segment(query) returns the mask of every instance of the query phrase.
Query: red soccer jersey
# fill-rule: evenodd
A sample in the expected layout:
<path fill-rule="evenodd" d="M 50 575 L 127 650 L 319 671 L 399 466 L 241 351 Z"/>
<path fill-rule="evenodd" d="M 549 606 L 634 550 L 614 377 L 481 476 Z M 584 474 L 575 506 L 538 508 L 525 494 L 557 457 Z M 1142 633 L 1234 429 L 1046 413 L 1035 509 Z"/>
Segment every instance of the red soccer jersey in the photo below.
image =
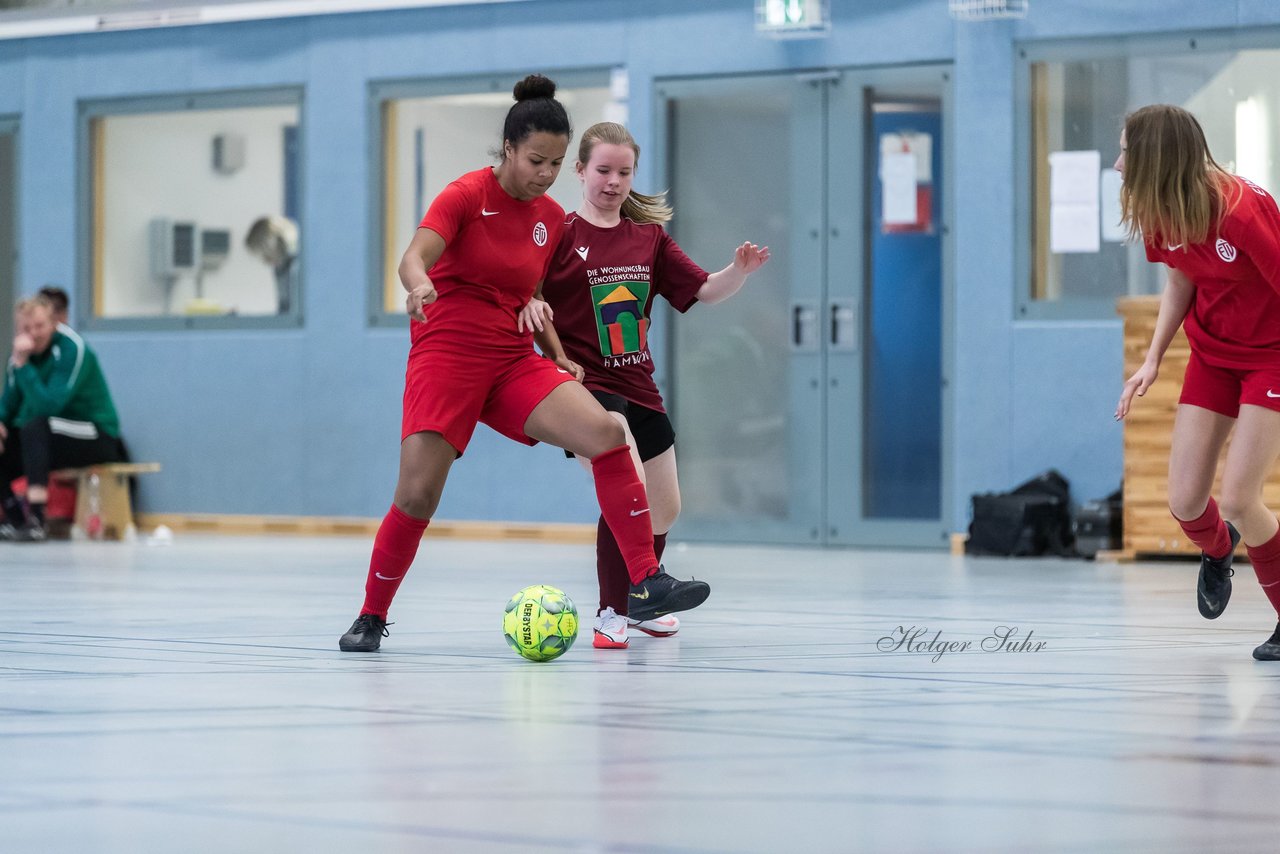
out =
<path fill-rule="evenodd" d="M 527 201 L 516 200 L 501 187 L 491 167 L 467 173 L 447 186 L 433 201 L 421 224 L 443 237 L 447 248 L 428 273 L 437 291 L 438 300 L 426 308 L 427 323 L 411 323 L 413 343 L 428 339 L 471 350 L 527 351 L 533 347 L 531 332 L 517 333 L 517 315 L 544 276 L 563 227 L 564 210 L 547 195 Z"/>
<path fill-rule="evenodd" d="M 599 228 L 576 214 L 569 217 L 543 287 L 543 296 L 555 311 L 554 324 L 567 356 L 584 368 L 586 388 L 617 394 L 637 405 L 664 412 L 662 399 L 652 377 L 654 367 L 647 341 L 653 297 L 660 294 L 680 312 L 686 312 L 696 301 L 696 295 L 709 274 L 691 261 L 659 224 L 638 224 L 624 217 L 616 227 Z"/>
<path fill-rule="evenodd" d="M 1148 260 L 1163 262 L 1188 276 L 1195 285 L 1195 297 L 1183 325 L 1191 347 L 1210 365 L 1234 369 L 1280 368 L 1280 212 L 1274 199 L 1263 189 L 1244 179 L 1236 178 L 1241 191 L 1238 203 L 1224 218 L 1215 235 L 1201 243 L 1185 247 L 1171 247 L 1163 240 L 1145 244 Z"/>

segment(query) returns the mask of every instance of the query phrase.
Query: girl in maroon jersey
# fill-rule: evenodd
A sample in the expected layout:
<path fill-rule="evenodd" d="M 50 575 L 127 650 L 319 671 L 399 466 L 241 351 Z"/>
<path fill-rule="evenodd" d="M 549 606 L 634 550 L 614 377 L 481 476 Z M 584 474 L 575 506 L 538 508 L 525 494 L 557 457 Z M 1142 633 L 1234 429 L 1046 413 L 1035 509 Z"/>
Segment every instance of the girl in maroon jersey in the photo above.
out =
<path fill-rule="evenodd" d="M 1242 537 L 1257 577 L 1272 605 L 1280 612 L 1280 523 L 1262 501 L 1262 485 L 1280 453 L 1280 211 L 1270 194 L 1252 183 L 1227 173 L 1212 158 L 1199 123 L 1189 112 L 1175 106 L 1153 105 L 1138 110 L 1126 118 L 1116 170 L 1122 173 L 1121 212 L 1132 236 L 1142 238 L 1148 258 L 1168 265 L 1168 278 L 1145 363 L 1126 381 L 1115 415 L 1124 419 L 1135 395 L 1142 396 L 1156 379 L 1161 359 L 1181 323 L 1192 349 L 1174 424 L 1169 469 L 1169 505 L 1176 520 L 1203 553 L 1197 587 L 1200 613 L 1211 620 L 1222 613 L 1231 595 L 1232 555 Z M 1235 433 L 1225 458 L 1220 506 L 1210 495 L 1220 453 L 1234 425 Z M 1259 660 L 1280 660 L 1280 624 L 1275 633 L 1252 653 Z"/>
<path fill-rule="evenodd" d="M 514 86 L 515 103 L 504 122 L 501 164 L 466 174 L 449 185 L 433 202 L 400 262 L 399 277 L 407 292 L 407 311 L 414 320 L 404 396 L 399 476 L 392 505 L 376 535 L 361 613 L 338 644 L 343 651 L 370 652 L 379 649 L 391 601 L 414 557 L 455 459 L 462 455 L 478 421 L 527 445 L 544 440 L 590 459 L 602 514 L 621 546 L 630 583 L 639 597 L 671 612 L 699 605 L 710 594 L 706 583 L 677 581 L 662 571 L 655 553 L 647 499 L 622 429 L 578 382 L 552 336 L 539 340 L 552 359 L 536 355 L 530 332 L 519 328 L 517 315 L 540 284 L 563 227 L 564 211 L 545 194 L 557 176 L 571 136 L 569 120 L 549 79 L 534 74 Z"/>
<path fill-rule="evenodd" d="M 652 376 L 654 368 L 647 341 L 652 301 L 659 294 L 683 313 L 696 302 L 716 303 L 731 297 L 769 257 L 769 250 L 748 242 L 738 247 L 729 266 L 711 275 L 691 261 L 661 227 L 673 215 L 662 196 L 646 196 L 631 189 L 640 149 L 623 125 L 607 122 L 594 125 L 582 135 L 576 168 L 583 185 L 583 200 L 577 212 L 569 217 L 538 299 L 532 300 L 521 314 L 522 325 L 551 330 L 550 319 L 568 358 L 585 369 L 584 385 L 623 427 L 645 481 L 651 508 L 655 553 L 661 559 L 667 533 L 680 511 L 673 429 Z M 679 621 L 662 607 L 629 592 L 625 567 L 616 539 L 603 516 L 598 525 L 597 558 L 601 597 L 594 642 L 598 648 L 625 648 L 627 625 L 656 636 L 675 634 Z"/>

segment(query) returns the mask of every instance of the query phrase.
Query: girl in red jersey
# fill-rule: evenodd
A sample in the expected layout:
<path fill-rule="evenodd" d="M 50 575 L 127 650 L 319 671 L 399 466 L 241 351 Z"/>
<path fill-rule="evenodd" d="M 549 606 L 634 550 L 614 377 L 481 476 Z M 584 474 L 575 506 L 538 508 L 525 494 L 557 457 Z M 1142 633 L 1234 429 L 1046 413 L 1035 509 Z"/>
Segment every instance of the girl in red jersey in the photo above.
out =
<path fill-rule="evenodd" d="M 1144 365 L 1126 382 L 1115 415 L 1124 419 L 1135 395 L 1142 396 L 1156 379 L 1160 361 L 1181 323 L 1192 348 L 1173 429 L 1168 501 L 1175 519 L 1203 553 L 1197 587 L 1200 613 L 1211 620 L 1221 614 L 1231 596 L 1232 554 L 1242 536 L 1259 582 L 1273 606 L 1280 612 L 1280 523 L 1262 501 L 1262 485 L 1280 453 L 1280 211 L 1269 193 L 1248 181 L 1225 172 L 1212 158 L 1199 123 L 1189 112 L 1175 106 L 1153 105 L 1138 110 L 1126 118 L 1115 168 L 1123 175 L 1121 199 L 1124 224 L 1144 242 L 1148 259 L 1168 265 L 1168 280 Z M 1220 507 L 1210 495 L 1220 453 L 1234 425 L 1235 433 L 1226 456 Z M 1258 660 L 1280 660 L 1280 624 L 1275 633 L 1252 653 Z"/>
<path fill-rule="evenodd" d="M 466 174 L 449 185 L 433 202 L 402 259 L 398 273 L 406 291 L 412 338 L 405 383 L 399 475 L 392 505 L 376 535 L 361 613 L 338 644 L 343 651 L 370 652 L 379 649 L 391 601 L 415 556 L 424 531 L 436 509 L 451 465 L 464 451 L 478 421 L 524 444 L 547 441 L 590 459 L 602 513 L 623 551 L 629 578 L 642 598 L 672 612 L 697 606 L 710 594 L 706 583 L 677 581 L 663 571 L 654 553 L 648 502 L 622 429 L 575 379 L 574 368 L 552 340 L 544 340 L 545 359 L 534 353 L 531 333 L 519 328 L 517 315 L 541 282 L 563 227 L 564 211 L 545 194 L 557 176 L 571 137 L 570 123 L 549 79 L 533 74 L 514 86 L 515 101 L 504 123 L 501 164 Z"/>
<path fill-rule="evenodd" d="M 662 196 L 644 196 L 631 188 L 640 148 L 623 125 L 607 122 L 594 125 L 582 135 L 576 168 L 584 189 L 581 207 L 568 220 L 538 300 L 533 300 L 521 314 L 521 324 L 549 330 L 551 317 L 565 353 L 585 370 L 584 384 L 623 427 L 645 481 L 652 514 L 654 552 L 660 560 L 667 533 L 680 511 L 673 429 L 652 376 L 654 369 L 647 341 L 652 302 L 658 294 L 683 313 L 696 302 L 716 303 L 731 297 L 769 257 L 769 250 L 747 242 L 738 247 L 729 266 L 711 275 L 692 262 L 661 226 L 673 215 Z M 596 647 L 625 647 L 627 625 L 658 637 L 676 633 L 679 623 L 661 604 L 647 601 L 628 588 L 628 578 L 618 542 L 603 516 L 598 523 L 597 562 L 601 596 L 594 640 Z"/>

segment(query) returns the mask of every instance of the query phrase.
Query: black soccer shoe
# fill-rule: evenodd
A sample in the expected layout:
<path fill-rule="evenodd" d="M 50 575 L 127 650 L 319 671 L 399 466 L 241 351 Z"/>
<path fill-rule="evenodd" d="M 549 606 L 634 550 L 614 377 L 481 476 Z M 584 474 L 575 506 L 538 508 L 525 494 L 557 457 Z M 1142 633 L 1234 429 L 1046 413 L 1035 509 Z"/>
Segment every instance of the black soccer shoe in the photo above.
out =
<path fill-rule="evenodd" d="M 1241 538 L 1237 530 L 1228 521 L 1226 525 L 1229 533 L 1231 548 L 1225 557 L 1214 559 L 1202 553 L 1202 557 L 1197 587 L 1197 601 L 1200 614 L 1207 619 L 1214 619 L 1221 615 L 1228 603 L 1232 590 L 1231 576 L 1235 573 L 1232 567 L 1234 552 Z"/>
<path fill-rule="evenodd" d="M 711 587 L 705 582 L 694 580 L 684 581 L 678 580 L 667 574 L 661 565 L 655 572 L 637 584 L 632 584 L 629 592 L 628 617 L 638 621 L 650 620 L 670 613 L 689 610 L 703 603 L 709 596 Z"/>
<path fill-rule="evenodd" d="M 29 518 L 26 523 L 20 530 L 20 540 L 26 542 L 45 542 L 48 538 L 47 531 L 43 523 L 33 518 Z"/>
<path fill-rule="evenodd" d="M 387 623 L 383 618 L 372 614 L 361 614 L 354 622 L 348 632 L 340 638 L 339 645 L 341 651 L 350 652 L 372 652 L 379 650 L 382 637 L 388 637 Z"/>
<path fill-rule="evenodd" d="M 43 525 L 34 519 L 29 519 L 19 526 L 15 526 L 7 521 L 0 521 L 0 542 L 44 542 L 47 538 L 47 534 Z"/>
<path fill-rule="evenodd" d="M 1276 630 L 1269 639 L 1253 651 L 1253 656 L 1256 660 L 1265 661 L 1269 661 L 1280 660 L 1280 624 L 1278 624 Z"/>

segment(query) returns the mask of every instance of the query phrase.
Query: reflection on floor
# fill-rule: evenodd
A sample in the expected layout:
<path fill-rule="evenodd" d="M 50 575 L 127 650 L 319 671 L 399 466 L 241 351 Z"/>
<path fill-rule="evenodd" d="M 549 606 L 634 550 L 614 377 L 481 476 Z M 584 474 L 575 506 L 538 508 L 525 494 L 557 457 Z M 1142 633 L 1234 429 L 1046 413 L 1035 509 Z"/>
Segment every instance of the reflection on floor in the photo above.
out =
<path fill-rule="evenodd" d="M 429 541 L 401 592 L 381 654 L 341 655 L 335 646 L 360 604 L 369 540 L 181 538 L 173 545 L 84 544 L 0 545 L 0 850 L 33 852 L 246 851 L 629 852 L 1274 851 L 1280 754 L 1280 664 L 1254 663 L 1249 653 L 1276 625 L 1247 565 L 1236 576 L 1236 599 L 1217 622 L 1197 616 L 1192 563 L 1115 565 L 1053 560 L 965 559 L 940 554 L 693 547 L 669 550 L 669 570 L 710 580 L 713 596 L 671 640 L 637 636 L 628 651 L 596 651 L 589 645 L 596 584 L 591 547 Z M 588 629 L 565 657 L 545 666 L 522 661 L 506 648 L 498 626 L 508 595 L 530 583 L 553 583 L 575 596 Z"/>

